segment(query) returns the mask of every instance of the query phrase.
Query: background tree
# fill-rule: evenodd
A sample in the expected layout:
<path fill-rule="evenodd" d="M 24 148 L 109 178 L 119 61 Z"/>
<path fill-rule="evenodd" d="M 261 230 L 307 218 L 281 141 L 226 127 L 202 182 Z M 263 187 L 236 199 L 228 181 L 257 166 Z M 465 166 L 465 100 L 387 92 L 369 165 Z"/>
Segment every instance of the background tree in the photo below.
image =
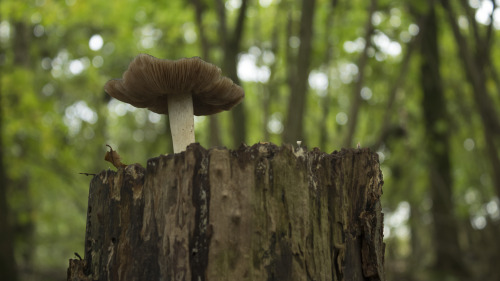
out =
<path fill-rule="evenodd" d="M 433 243 L 435 252 L 435 267 L 439 273 L 445 276 L 451 275 L 464 280 L 469 278 L 463 263 L 461 249 L 458 239 L 458 229 L 454 213 L 453 190 L 453 184 L 451 173 L 449 138 L 451 134 L 448 123 L 449 118 L 446 109 L 446 104 L 441 80 L 440 65 L 440 57 L 438 47 L 438 33 L 440 26 L 438 25 L 433 1 L 428 1 L 428 6 L 420 26 L 421 37 L 420 44 L 420 78 L 423 95 L 422 103 L 426 139 L 424 144 L 427 160 L 430 194 L 433 203 L 431 212 L 434 223 Z"/>
<path fill-rule="evenodd" d="M 218 26 L 220 42 L 220 45 L 224 54 L 221 66 L 224 69 L 225 75 L 233 80 L 236 84 L 240 84 L 240 80 L 237 74 L 237 60 L 241 45 L 242 38 L 244 31 L 244 27 L 246 19 L 246 13 L 248 5 L 248 0 L 242 0 L 240 6 L 238 14 L 234 25 L 234 29 L 231 30 L 228 25 L 225 3 L 221 0 L 216 0 L 216 8 L 218 19 Z M 232 124 L 233 146 L 237 146 L 241 143 L 244 143 L 247 137 L 246 126 L 246 119 L 243 104 L 238 104 L 231 112 L 233 120 Z"/>
<path fill-rule="evenodd" d="M 4 117 L 3 112 L 2 94 L 0 91 L 0 214 L 0 229 L 3 229 L 0 233 L 0 273 L 6 279 L 15 281 L 18 280 L 17 273 L 17 269 L 14 257 L 14 249 L 13 245 L 14 237 L 11 225 L 9 213 L 10 212 L 7 197 L 8 196 L 7 191 L 8 182 L 6 170 L 4 163 L 4 151 L 5 147 L 3 144 L 3 128 L 2 126 Z M 3 73 L 2 69 L 0 69 L 0 78 Z M 0 90 L 2 90 L 1 83 L 0 85 Z"/>
<path fill-rule="evenodd" d="M 447 0 L 440 1 L 446 11 L 447 17 L 451 27 L 463 65 L 466 77 L 474 90 L 473 96 L 484 126 L 484 135 L 489 152 L 489 159 L 493 170 L 494 180 L 497 191 L 497 196 L 500 196 L 500 160 L 497 148 L 499 143 L 498 138 L 500 130 L 500 121 L 487 86 L 488 76 L 495 82 L 498 91 L 500 85 L 496 67 L 491 58 L 491 51 L 493 44 L 494 33 L 493 30 L 495 22 L 493 11 L 490 16 L 490 21 L 483 35 L 478 24 L 474 19 L 471 7 L 464 1 L 460 1 L 462 7 L 465 11 L 465 16 L 472 26 L 472 48 L 469 47 L 469 43 L 460 30 L 453 8 Z M 496 11 L 496 2 L 491 0 L 492 10 Z"/>
<path fill-rule="evenodd" d="M 303 0 L 301 8 L 301 18 L 299 35 L 297 39 L 299 43 L 298 52 L 295 59 L 292 60 L 296 63 L 290 63 L 287 65 L 289 69 L 289 79 L 290 95 L 288 107 L 288 111 L 283 139 L 286 142 L 291 143 L 304 140 L 303 127 L 303 118 L 305 110 L 306 97 L 308 86 L 308 80 L 312 48 L 313 33 L 313 24 L 315 12 L 316 0 Z"/>

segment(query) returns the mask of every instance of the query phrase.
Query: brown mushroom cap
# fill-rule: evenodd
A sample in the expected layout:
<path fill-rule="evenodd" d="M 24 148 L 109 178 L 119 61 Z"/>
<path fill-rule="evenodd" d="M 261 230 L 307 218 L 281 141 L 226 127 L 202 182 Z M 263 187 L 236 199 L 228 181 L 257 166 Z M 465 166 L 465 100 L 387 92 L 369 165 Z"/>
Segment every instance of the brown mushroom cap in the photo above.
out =
<path fill-rule="evenodd" d="M 152 111 L 161 114 L 168 114 L 168 104 L 166 96 L 171 95 L 191 94 L 193 101 L 193 111 L 196 116 L 214 114 L 224 110 L 228 110 L 239 103 L 244 97 L 244 90 L 230 79 L 221 75 L 221 70 L 215 65 L 208 63 L 197 57 L 174 60 L 161 59 L 145 54 L 139 54 L 130 64 L 128 68 L 124 73 L 122 79 L 114 79 L 107 82 L 104 87 L 105 91 L 111 96 L 119 100 L 140 108 L 147 108 Z"/>

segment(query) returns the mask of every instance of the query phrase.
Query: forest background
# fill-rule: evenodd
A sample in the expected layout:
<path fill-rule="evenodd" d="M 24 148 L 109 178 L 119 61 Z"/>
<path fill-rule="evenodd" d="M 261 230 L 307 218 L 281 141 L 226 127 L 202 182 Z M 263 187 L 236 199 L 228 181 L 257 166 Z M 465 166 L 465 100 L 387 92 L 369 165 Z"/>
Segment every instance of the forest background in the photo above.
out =
<path fill-rule="evenodd" d="M 222 71 L 245 89 L 246 97 L 243 103 L 230 112 L 195 119 L 197 141 L 207 148 L 215 146 L 237 147 L 243 142 L 249 145 L 262 141 L 295 143 L 299 140 L 309 148 L 318 147 L 327 154 L 345 147 L 369 147 L 378 153 L 385 180 L 383 202 L 385 216 L 386 268 L 388 280 L 500 280 L 500 210 L 500 115 L 500 59 L 497 38 L 500 28 L 500 1 L 492 0 L 225 0 L 113 1 L 91 0 L 1 0 L 0 8 L 0 280 L 65 280 L 68 259 L 83 251 L 89 177 L 78 173 L 95 173 L 112 167 L 103 160 L 107 143 L 121 154 L 123 162 L 146 164 L 147 159 L 172 151 L 167 118 L 142 109 L 137 109 L 109 97 L 103 90 L 104 83 L 111 78 L 119 78 L 135 55 L 141 52 L 168 59 L 198 56 L 221 67 Z"/>

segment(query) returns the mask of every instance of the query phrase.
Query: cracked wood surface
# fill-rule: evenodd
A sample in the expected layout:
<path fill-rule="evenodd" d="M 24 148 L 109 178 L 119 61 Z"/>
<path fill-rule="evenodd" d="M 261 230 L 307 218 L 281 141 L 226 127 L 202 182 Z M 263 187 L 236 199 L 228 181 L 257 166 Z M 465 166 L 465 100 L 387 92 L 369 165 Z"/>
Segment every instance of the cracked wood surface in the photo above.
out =
<path fill-rule="evenodd" d="M 380 203 L 383 182 L 377 154 L 367 149 L 345 149 L 328 154 L 315 149 L 308 151 L 304 148 L 261 143 L 250 147 L 243 146 L 236 150 L 217 148 L 207 150 L 197 144 L 191 144 L 184 153 L 150 158 L 145 169 L 137 163 L 115 171 L 104 171 L 94 177 L 90 185 L 84 260 L 71 260 L 67 280 L 384 280 L 383 216 Z"/>

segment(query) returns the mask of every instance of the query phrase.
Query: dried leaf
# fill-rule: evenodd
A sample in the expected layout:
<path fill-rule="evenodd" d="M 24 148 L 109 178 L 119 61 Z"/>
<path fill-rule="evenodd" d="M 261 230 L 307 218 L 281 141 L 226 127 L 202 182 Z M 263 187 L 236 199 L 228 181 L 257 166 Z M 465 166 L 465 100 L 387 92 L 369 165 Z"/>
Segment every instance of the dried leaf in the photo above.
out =
<path fill-rule="evenodd" d="M 112 146 L 106 145 L 107 146 L 110 148 L 110 151 L 106 152 L 104 159 L 104 160 L 109 162 L 111 163 L 117 168 L 123 167 L 123 168 L 127 166 L 127 165 L 122 163 L 121 160 L 121 158 L 119 154 L 110 147 Z"/>

